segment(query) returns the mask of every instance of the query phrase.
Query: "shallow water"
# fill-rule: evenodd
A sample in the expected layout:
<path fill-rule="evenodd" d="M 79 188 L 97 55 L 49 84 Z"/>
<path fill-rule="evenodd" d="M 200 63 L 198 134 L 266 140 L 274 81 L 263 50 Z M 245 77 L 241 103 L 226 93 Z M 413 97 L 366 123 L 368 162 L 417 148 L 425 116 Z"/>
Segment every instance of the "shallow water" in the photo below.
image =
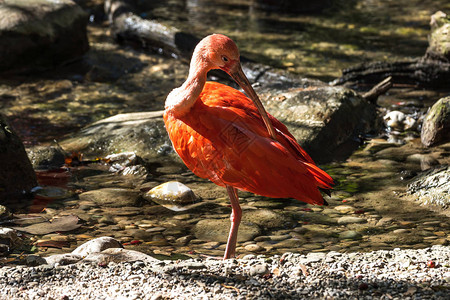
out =
<path fill-rule="evenodd" d="M 252 8 L 249 1 L 156 1 L 144 10 L 147 17 L 160 19 L 200 36 L 216 32 L 224 33 L 236 40 L 243 55 L 251 59 L 309 77 L 315 77 L 328 81 L 339 75 L 341 69 L 366 61 L 405 59 L 422 55 L 426 49 L 429 17 L 438 9 L 450 11 L 450 4 L 445 1 L 356 1 L 331 8 L 321 15 L 300 15 L 263 12 Z M 338 182 L 329 207 L 313 207 L 291 200 L 281 201 L 240 193 L 245 216 L 266 209 L 287 220 L 285 227 L 260 224 L 261 233 L 253 239 L 239 243 L 238 254 L 250 253 L 248 245 L 258 245 L 264 253 L 323 251 L 364 251 L 402 247 L 422 248 L 434 244 L 449 244 L 450 220 L 443 209 L 420 207 L 405 194 L 406 181 L 401 179 L 401 171 L 420 172 L 420 162 L 406 162 L 407 156 L 416 153 L 430 155 L 442 164 L 449 163 L 450 147 L 443 146 L 430 150 L 420 148 L 417 130 L 400 134 L 400 143 L 385 146 L 377 151 L 364 151 L 365 146 L 346 161 L 323 166 Z M 163 165 L 151 166 L 149 179 L 131 175 L 125 176 L 109 172 L 107 165 L 100 163 L 76 167 L 50 174 L 40 174 L 41 182 L 51 186 L 29 205 L 19 211 L 48 219 L 56 215 L 76 214 L 85 224 L 78 231 L 31 237 L 33 241 L 64 240 L 63 249 L 42 246 L 31 248 L 40 253 L 66 252 L 88 239 L 98 236 L 111 235 L 126 243 L 133 243 L 129 247 L 151 253 L 176 256 L 197 254 L 222 255 L 224 243 L 198 239 L 193 232 L 195 224 L 202 220 L 228 220 L 230 209 L 225 190 L 196 177 L 181 166 Z M 170 90 L 181 84 L 187 73 L 187 66 L 175 60 L 116 45 L 107 34 L 108 24 L 90 24 L 89 31 L 91 49 L 83 61 L 33 76 L 19 76 L 0 80 L 1 107 L 28 146 L 50 143 L 71 135 L 86 124 L 118 113 L 162 109 L 165 97 Z M 174 212 L 155 204 L 144 201 L 135 206 L 105 207 L 77 199 L 80 193 L 105 187 L 144 190 L 169 180 L 177 180 L 190 186 L 203 200 L 195 210 Z M 379 98 L 383 110 L 397 109 L 412 115 L 424 114 L 427 107 L 449 91 L 417 91 L 410 87 L 404 87 Z M 341 217 L 358 217 L 348 224 L 337 222 Z M 381 132 L 381 143 L 386 143 L 387 136 Z"/>
<path fill-rule="evenodd" d="M 156 18 L 189 32 L 195 32 L 200 37 L 216 32 L 228 35 L 237 42 L 242 54 L 256 61 L 288 70 L 309 77 L 315 77 L 327 81 L 340 76 L 340 70 L 362 62 L 386 60 L 390 61 L 422 56 L 426 50 L 430 16 L 437 10 L 450 11 L 450 4 L 446 0 L 422 1 L 416 0 L 410 1 L 371 0 L 359 1 L 334 1 L 332 6 L 324 10 L 324 14 L 300 14 L 269 12 L 256 9 L 251 1 L 223 0 L 210 0 L 176 1 L 152 1 L 142 15 L 149 18 Z"/>

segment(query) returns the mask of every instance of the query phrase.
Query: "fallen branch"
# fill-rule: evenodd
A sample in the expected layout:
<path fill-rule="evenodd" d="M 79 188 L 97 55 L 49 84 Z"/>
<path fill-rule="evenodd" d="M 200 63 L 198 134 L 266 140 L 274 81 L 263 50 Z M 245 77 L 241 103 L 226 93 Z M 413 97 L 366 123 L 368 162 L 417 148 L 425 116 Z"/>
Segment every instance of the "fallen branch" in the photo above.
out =
<path fill-rule="evenodd" d="M 380 82 L 376 85 L 370 90 L 362 95 L 363 98 L 370 102 L 374 104 L 376 104 L 377 98 L 381 95 L 387 92 L 393 85 L 391 76 L 389 76 L 382 81 Z"/>
<path fill-rule="evenodd" d="M 363 64 L 343 70 L 343 75 L 332 83 L 335 85 L 374 84 L 389 76 L 392 77 L 392 83 L 396 85 L 402 84 L 433 88 L 448 88 L 450 85 L 450 36 L 448 33 L 450 29 L 450 19 L 444 12 L 437 12 L 431 16 L 431 33 L 429 36 L 429 46 L 424 56 L 413 60 L 394 62 L 378 62 Z"/>
<path fill-rule="evenodd" d="M 450 86 L 450 63 L 425 58 L 421 58 L 416 60 L 395 62 L 391 63 L 385 62 L 379 62 L 364 64 L 343 70 L 343 75 L 332 83 L 335 85 L 372 84 L 379 82 L 387 77 L 392 77 L 392 83 L 397 84 L 404 84 L 425 87 L 432 87 L 437 88 Z"/>
<path fill-rule="evenodd" d="M 142 48 L 150 48 L 160 52 L 162 51 L 171 56 L 176 56 L 184 58 L 190 58 L 194 48 L 200 39 L 191 34 L 182 31 L 174 27 L 166 25 L 156 21 L 144 19 L 133 13 L 134 5 L 134 1 L 130 0 L 107 0 L 105 3 L 105 11 L 111 23 L 111 32 L 118 41 L 125 42 L 139 43 Z"/>

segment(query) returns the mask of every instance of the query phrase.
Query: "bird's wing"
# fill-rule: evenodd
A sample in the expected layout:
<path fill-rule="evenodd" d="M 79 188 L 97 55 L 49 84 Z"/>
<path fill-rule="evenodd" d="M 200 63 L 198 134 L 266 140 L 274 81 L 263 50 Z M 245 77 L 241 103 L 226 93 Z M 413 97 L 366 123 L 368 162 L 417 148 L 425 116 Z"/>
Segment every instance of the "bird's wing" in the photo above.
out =
<path fill-rule="evenodd" d="M 200 96 L 203 104 L 210 107 L 221 107 L 233 110 L 234 114 L 230 114 L 229 121 L 235 123 L 237 119 L 246 120 L 240 125 L 248 128 L 259 136 L 266 137 L 270 136 L 256 107 L 252 101 L 242 93 L 228 86 L 213 82 L 207 82 L 203 91 Z M 273 116 L 269 114 L 268 115 L 276 131 L 278 142 L 282 145 L 298 160 L 308 166 L 308 170 L 313 174 L 317 180 L 319 187 L 323 189 L 330 189 L 334 184 L 333 179 L 325 172 L 316 166 L 312 159 L 302 148 L 297 142 L 295 138 L 289 131 L 286 126 Z"/>

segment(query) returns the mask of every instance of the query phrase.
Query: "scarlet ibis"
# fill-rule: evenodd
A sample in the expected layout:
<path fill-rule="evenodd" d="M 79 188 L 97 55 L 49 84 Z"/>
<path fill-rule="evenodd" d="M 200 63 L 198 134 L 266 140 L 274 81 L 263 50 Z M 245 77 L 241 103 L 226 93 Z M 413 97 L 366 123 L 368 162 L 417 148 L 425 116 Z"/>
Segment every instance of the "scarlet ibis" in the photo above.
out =
<path fill-rule="evenodd" d="M 285 125 L 266 112 L 261 102 L 241 68 L 239 51 L 235 43 L 229 38 L 220 34 L 213 34 L 202 39 L 196 47 L 193 54 L 188 77 L 181 87 L 175 89 L 167 96 L 164 115 L 165 125 L 175 150 L 190 170 L 198 176 L 209 180 L 218 185 L 226 188 L 231 202 L 232 212 L 230 217 L 231 227 L 225 252 L 224 260 L 235 256 L 238 229 L 242 215 L 237 193 L 238 189 L 273 198 L 294 198 L 307 203 L 322 205 L 326 204 L 319 190 L 330 191 L 334 180 L 325 172 L 316 166 L 314 162 L 296 141 Z M 220 69 L 226 72 L 234 79 L 250 98 L 239 91 L 223 84 L 206 81 L 208 70 Z"/>

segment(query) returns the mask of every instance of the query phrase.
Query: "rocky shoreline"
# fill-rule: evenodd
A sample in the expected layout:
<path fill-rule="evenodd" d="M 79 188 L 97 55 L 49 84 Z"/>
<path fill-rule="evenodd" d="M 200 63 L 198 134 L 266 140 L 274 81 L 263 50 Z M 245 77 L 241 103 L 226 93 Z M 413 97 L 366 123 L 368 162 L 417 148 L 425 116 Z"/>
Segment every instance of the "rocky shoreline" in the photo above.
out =
<path fill-rule="evenodd" d="M 212 258 L 194 259 L 179 261 L 139 259 L 126 262 L 82 261 L 70 265 L 46 264 L 35 267 L 7 266 L 0 268 L 0 299 L 251 299 L 447 299 L 450 288 L 450 246 L 435 246 L 420 250 L 406 249 L 382 250 L 365 253 L 342 253 L 333 251 L 326 253 L 310 253 L 306 255 L 292 253 L 270 256 L 250 254 L 238 259 L 232 259 L 224 261 Z"/>

